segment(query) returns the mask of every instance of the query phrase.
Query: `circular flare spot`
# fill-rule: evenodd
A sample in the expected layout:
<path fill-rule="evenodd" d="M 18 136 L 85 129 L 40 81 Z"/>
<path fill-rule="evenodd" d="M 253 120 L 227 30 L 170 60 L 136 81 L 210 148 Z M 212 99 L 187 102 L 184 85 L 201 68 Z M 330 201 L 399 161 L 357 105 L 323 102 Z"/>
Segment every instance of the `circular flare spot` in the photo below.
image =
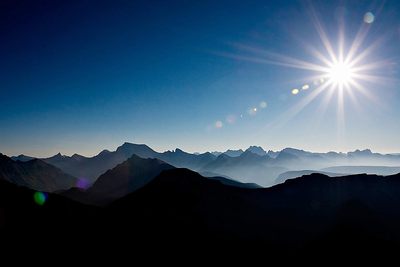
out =
<path fill-rule="evenodd" d="M 364 18 L 364 22 L 368 24 L 370 24 L 374 22 L 375 17 L 372 12 L 367 12 L 366 14 L 365 12 Z"/>
<path fill-rule="evenodd" d="M 223 125 L 222 121 L 216 121 L 215 123 L 215 127 L 218 128 L 222 128 L 223 126 Z"/>
<path fill-rule="evenodd" d="M 265 109 L 267 106 L 267 102 L 263 101 L 261 102 L 260 103 L 260 108 Z"/>
<path fill-rule="evenodd" d="M 35 192 L 33 196 L 35 203 L 39 205 L 40 206 L 44 205 L 47 199 L 47 194 L 42 192 Z"/>

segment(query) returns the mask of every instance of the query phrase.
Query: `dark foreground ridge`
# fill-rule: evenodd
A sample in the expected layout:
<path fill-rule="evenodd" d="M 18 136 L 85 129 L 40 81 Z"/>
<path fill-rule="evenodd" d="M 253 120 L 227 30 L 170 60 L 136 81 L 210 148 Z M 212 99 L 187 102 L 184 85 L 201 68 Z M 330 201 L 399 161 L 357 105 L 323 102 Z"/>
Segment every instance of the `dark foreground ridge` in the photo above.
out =
<path fill-rule="evenodd" d="M 33 202 L 34 191 L 14 185 L 6 181 L 0 181 L 0 230 L 3 244 L 19 243 L 34 240 L 58 246 L 72 243 L 80 247 L 100 247 L 104 250 L 122 248 L 127 240 L 131 241 L 130 246 L 154 251 L 165 250 L 186 249 L 201 245 L 203 254 L 208 250 L 225 250 L 247 252 L 262 251 L 266 256 L 278 253 L 325 253 L 334 253 L 362 251 L 386 252 L 398 249 L 400 241 L 400 175 L 386 177 L 371 175 L 358 175 L 334 178 L 318 174 L 304 176 L 267 189 L 248 189 L 224 185 L 220 181 L 205 178 L 195 172 L 185 169 L 172 169 L 164 171 L 145 186 L 103 208 L 81 204 L 56 194 L 49 194 L 46 202 L 42 207 Z"/>

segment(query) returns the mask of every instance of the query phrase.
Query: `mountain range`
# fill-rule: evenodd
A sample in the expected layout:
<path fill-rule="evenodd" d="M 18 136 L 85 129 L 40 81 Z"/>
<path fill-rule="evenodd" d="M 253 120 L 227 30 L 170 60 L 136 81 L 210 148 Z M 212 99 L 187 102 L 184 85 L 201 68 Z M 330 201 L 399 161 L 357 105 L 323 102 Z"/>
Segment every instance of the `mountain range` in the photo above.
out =
<path fill-rule="evenodd" d="M 86 204 L 101 206 L 107 205 L 114 201 L 131 193 L 144 186 L 154 179 L 158 175 L 165 170 L 175 169 L 175 167 L 164 162 L 158 159 L 146 159 L 133 155 L 129 159 L 103 174 L 96 181 L 89 189 L 85 190 L 81 188 L 73 188 L 62 193 L 64 196 Z M 242 183 L 223 177 L 207 177 L 207 179 L 215 180 L 225 185 L 241 188 L 260 188 L 255 184 L 247 183 Z"/>
<path fill-rule="evenodd" d="M 245 150 L 228 150 L 224 152 L 188 153 L 180 149 L 160 153 L 143 144 L 124 143 L 114 151 L 104 150 L 94 157 L 86 157 L 76 154 L 72 156 L 66 156 L 59 154 L 49 158 L 40 159 L 58 168 L 64 172 L 90 184 L 94 183 L 101 175 L 127 160 L 133 155 L 143 158 L 155 158 L 178 168 L 187 168 L 207 176 L 217 176 L 235 180 L 240 182 L 257 184 L 266 187 L 282 182 L 282 174 L 291 171 L 305 171 L 309 170 L 313 172 L 345 174 L 370 173 L 381 175 L 395 174 L 400 168 L 400 156 L 393 154 L 384 154 L 374 153 L 370 150 L 356 150 L 352 152 L 344 153 L 331 152 L 325 153 L 315 153 L 292 148 L 286 148 L 280 151 L 265 151 L 262 147 L 252 146 Z M 17 161 L 30 161 L 32 157 L 22 155 L 12 158 Z M 346 170 L 345 166 L 349 166 L 353 170 Z"/>

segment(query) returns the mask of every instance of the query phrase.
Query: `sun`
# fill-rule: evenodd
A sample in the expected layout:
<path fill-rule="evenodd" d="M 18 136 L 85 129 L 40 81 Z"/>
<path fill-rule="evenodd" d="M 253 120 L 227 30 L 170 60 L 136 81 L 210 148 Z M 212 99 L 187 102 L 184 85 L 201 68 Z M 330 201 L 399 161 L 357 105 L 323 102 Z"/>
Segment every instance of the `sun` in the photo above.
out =
<path fill-rule="evenodd" d="M 336 86 L 341 87 L 346 86 L 346 87 L 352 82 L 355 77 L 355 69 L 354 69 L 348 64 L 344 62 L 339 62 L 332 64 L 328 69 L 327 73 L 327 77 L 330 83 Z"/>
<path fill-rule="evenodd" d="M 385 42 L 385 36 L 374 36 L 373 41 L 369 43 L 367 36 L 370 30 L 373 19 L 364 21 L 359 30 L 346 33 L 345 28 L 344 14 L 338 14 L 340 22 L 337 26 L 337 35 L 329 36 L 315 9 L 310 7 L 312 25 L 315 27 L 317 39 L 310 42 L 306 40 L 302 42 L 307 53 L 307 59 L 298 58 L 266 50 L 264 47 L 235 43 L 234 47 L 239 50 L 242 54 L 221 53 L 222 56 L 242 61 L 247 61 L 259 64 L 266 64 L 308 71 L 298 84 L 291 87 L 291 95 L 299 100 L 276 120 L 278 125 L 283 125 L 300 113 L 303 109 L 316 100 L 322 100 L 316 113 L 320 119 L 328 109 L 331 103 L 336 105 L 338 134 L 343 134 L 345 127 L 345 119 L 348 107 L 358 110 L 362 110 L 361 104 L 366 105 L 365 101 L 371 101 L 374 105 L 380 104 L 375 89 L 379 86 L 385 85 L 392 79 L 383 71 L 398 63 L 390 59 L 376 57 L 380 54 L 381 45 Z M 352 38 L 352 40 L 346 39 L 346 36 Z M 288 54 L 294 52 L 289 50 Z"/>

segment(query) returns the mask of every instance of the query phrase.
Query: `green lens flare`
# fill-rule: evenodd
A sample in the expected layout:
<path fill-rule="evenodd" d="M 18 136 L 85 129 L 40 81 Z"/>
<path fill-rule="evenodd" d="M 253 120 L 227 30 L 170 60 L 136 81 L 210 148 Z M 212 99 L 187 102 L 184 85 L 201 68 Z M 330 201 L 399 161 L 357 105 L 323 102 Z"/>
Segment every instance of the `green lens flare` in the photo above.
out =
<path fill-rule="evenodd" d="M 40 206 L 44 205 L 47 199 L 47 194 L 42 192 L 35 192 L 33 197 L 36 204 L 40 205 Z"/>

